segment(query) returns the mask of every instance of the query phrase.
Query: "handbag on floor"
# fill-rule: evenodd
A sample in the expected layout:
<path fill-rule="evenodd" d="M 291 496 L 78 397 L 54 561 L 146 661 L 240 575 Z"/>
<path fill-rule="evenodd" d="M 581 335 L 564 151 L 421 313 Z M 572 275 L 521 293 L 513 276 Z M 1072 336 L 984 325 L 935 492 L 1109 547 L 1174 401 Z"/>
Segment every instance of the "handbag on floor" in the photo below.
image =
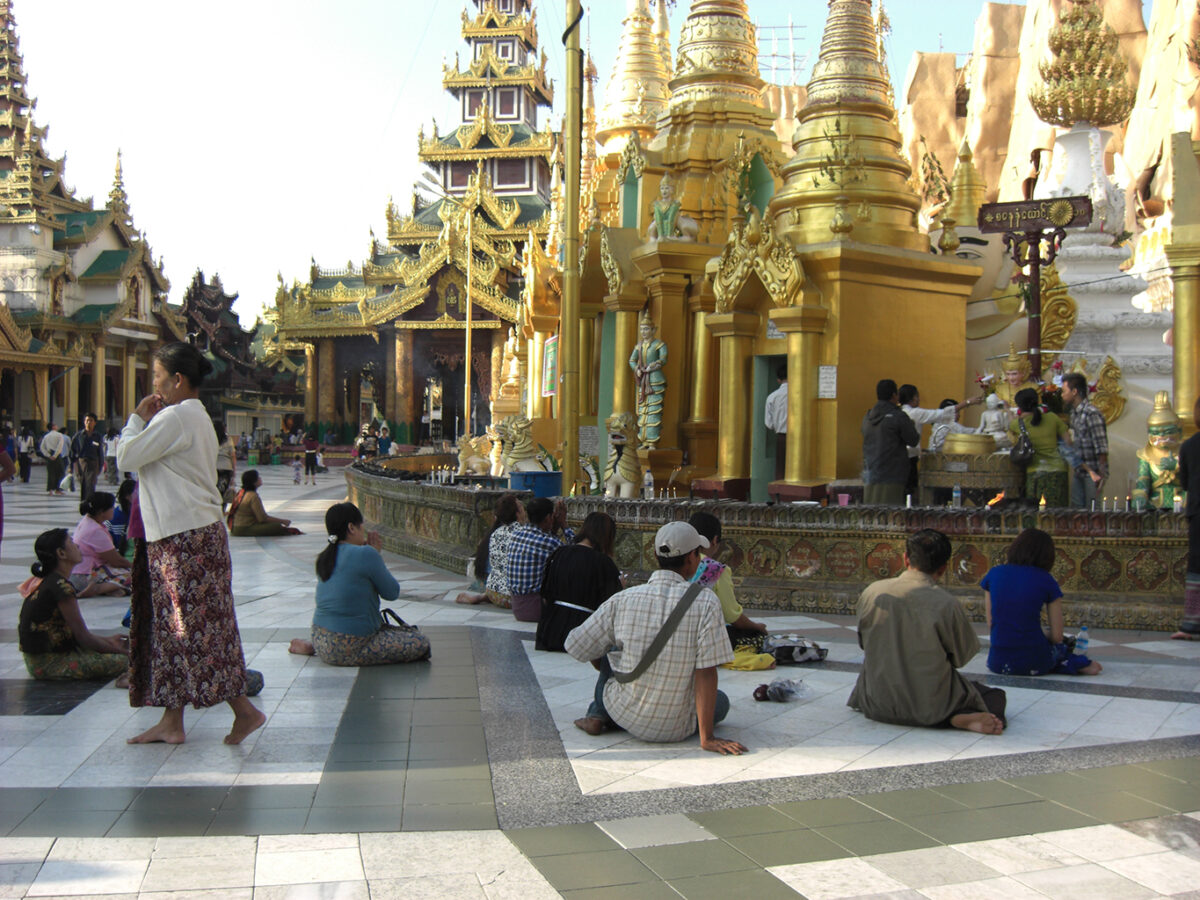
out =
<path fill-rule="evenodd" d="M 59 484 L 59 490 L 71 492 L 75 491 L 75 480 L 73 472 L 68 472 L 62 479 Z"/>
<path fill-rule="evenodd" d="M 768 635 L 763 647 L 763 652 L 772 654 L 778 664 L 793 664 L 823 661 L 827 656 L 829 651 L 810 640 L 801 636 L 793 634 Z"/>
<path fill-rule="evenodd" d="M 381 616 L 385 627 L 396 627 L 411 632 L 415 632 L 419 631 L 418 626 L 408 624 L 392 610 L 387 608 L 381 610 Z M 388 624 L 389 617 L 393 621 L 393 625 Z"/>

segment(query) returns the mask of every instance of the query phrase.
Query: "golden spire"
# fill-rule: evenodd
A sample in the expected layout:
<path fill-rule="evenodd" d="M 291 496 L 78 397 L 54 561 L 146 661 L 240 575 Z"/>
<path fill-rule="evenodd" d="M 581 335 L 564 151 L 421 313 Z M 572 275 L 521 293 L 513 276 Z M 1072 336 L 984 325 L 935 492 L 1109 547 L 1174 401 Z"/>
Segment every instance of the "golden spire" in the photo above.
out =
<path fill-rule="evenodd" d="M 668 0 L 657 0 L 656 11 L 656 26 L 655 31 L 666 72 L 671 73 L 673 69 L 670 40 L 670 30 L 667 7 Z"/>
<path fill-rule="evenodd" d="M 109 209 L 115 213 L 128 214 L 128 196 L 123 181 L 122 151 L 118 149 L 116 161 L 113 186 L 109 195 Z"/>
<path fill-rule="evenodd" d="M 793 209 L 791 236 L 796 244 L 822 243 L 831 239 L 830 223 L 837 217 L 853 216 L 852 239 L 857 242 L 928 252 L 930 240 L 918 230 L 917 217 L 921 202 L 909 182 L 911 168 L 901 154 L 894 109 L 888 99 L 889 85 L 878 55 L 878 35 L 869 0 L 831 0 L 819 56 L 808 85 L 808 95 L 794 137 L 795 156 L 783 167 L 785 184 L 770 205 L 777 218 L 782 210 Z"/>
<path fill-rule="evenodd" d="M 745 0 L 693 0 L 689 14 L 682 26 L 675 75 L 669 84 L 673 106 L 682 103 L 722 98 L 760 105 L 760 97 L 764 84 L 758 73 L 756 29 L 750 20 Z"/>
<path fill-rule="evenodd" d="M 612 76 L 607 86 L 604 107 L 600 110 L 597 138 L 603 144 L 636 131 L 645 139 L 655 134 L 655 122 L 666 109 L 668 96 L 668 72 L 665 68 L 646 0 L 630 0 L 628 14 L 623 23 L 623 32 Z"/>
<path fill-rule="evenodd" d="M 986 184 L 973 162 L 973 155 L 965 134 L 957 155 L 957 164 L 953 174 L 950 190 L 951 197 L 946 207 L 941 214 L 941 218 L 952 218 L 958 226 L 974 227 L 977 223 L 979 207 L 983 204 L 986 198 Z"/>
<path fill-rule="evenodd" d="M 593 189 L 593 180 L 595 176 L 597 161 L 596 136 L 597 130 L 594 91 L 594 86 L 599 77 L 590 50 L 586 57 L 584 72 L 584 85 L 582 141 L 581 166 L 581 196 L 586 198 Z"/>
<path fill-rule="evenodd" d="M 1122 123 L 1128 118 L 1135 101 L 1135 91 L 1127 82 L 1128 65 L 1118 50 L 1118 36 L 1105 22 L 1103 12 L 1094 0 L 1070 0 L 1072 5 L 1060 14 L 1059 23 L 1050 31 L 1049 42 L 1052 58 L 1038 66 L 1043 84 L 1030 90 L 1029 101 L 1043 122 L 1069 128 L 1081 121 L 1097 127 Z"/>

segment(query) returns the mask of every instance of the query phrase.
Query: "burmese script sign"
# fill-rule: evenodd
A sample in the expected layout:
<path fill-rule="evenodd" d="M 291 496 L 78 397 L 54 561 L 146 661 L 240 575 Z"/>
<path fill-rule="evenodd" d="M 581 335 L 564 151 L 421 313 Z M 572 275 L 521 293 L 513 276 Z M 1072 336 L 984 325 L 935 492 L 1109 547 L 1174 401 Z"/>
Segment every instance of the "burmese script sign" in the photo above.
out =
<path fill-rule="evenodd" d="M 1010 232 L 1029 232 L 1067 228 L 1086 228 L 1091 222 L 1093 213 L 1091 199 L 1085 196 L 1076 196 L 1025 201 L 985 204 L 980 207 L 978 218 L 978 228 L 985 233 Z"/>

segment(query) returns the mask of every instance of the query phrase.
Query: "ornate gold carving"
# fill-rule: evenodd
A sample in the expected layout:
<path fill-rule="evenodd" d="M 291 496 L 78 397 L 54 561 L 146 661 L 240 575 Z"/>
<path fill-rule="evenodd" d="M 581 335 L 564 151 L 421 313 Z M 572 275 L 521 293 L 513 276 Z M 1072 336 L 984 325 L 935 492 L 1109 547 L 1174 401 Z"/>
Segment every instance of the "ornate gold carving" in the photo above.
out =
<path fill-rule="evenodd" d="M 1052 265 L 1041 270 L 1041 345 L 1043 354 L 1065 348 L 1077 322 L 1078 310 L 1076 302 L 1070 295 L 1067 287 L 1062 281 L 1056 266 Z M 1052 364 L 1052 360 L 1042 362 Z"/>
<path fill-rule="evenodd" d="M 1111 425 L 1123 414 L 1126 403 L 1120 384 L 1123 374 L 1120 368 L 1112 358 L 1107 356 L 1099 371 L 1096 384 L 1096 389 L 1092 394 L 1090 400 L 1102 413 L 1107 423 Z"/>
<path fill-rule="evenodd" d="M 763 219 L 754 206 L 747 203 L 744 221 L 738 222 L 731 233 L 720 258 L 718 271 L 713 283 L 717 311 L 723 313 L 731 311 L 736 307 L 737 299 L 752 273 L 757 276 L 776 307 L 796 306 L 806 277 L 799 259 L 787 242 L 777 234 L 774 216 L 769 212 Z"/>
<path fill-rule="evenodd" d="M 1135 90 L 1127 81 L 1128 66 L 1118 49 L 1118 37 L 1112 28 L 1105 23 L 1103 11 L 1096 0 L 1070 0 L 1071 6 L 1060 14 L 1059 23 L 1050 32 L 1049 45 L 1053 58 L 1039 66 L 1042 84 L 1030 90 L 1029 100 L 1038 116 L 1047 123 L 1069 128 L 1081 121 L 1097 127 L 1119 124 L 1128 118 L 1135 102 Z"/>
<path fill-rule="evenodd" d="M 636 0 L 622 24 L 622 35 L 612 73 L 607 86 L 604 103 L 599 112 L 597 136 L 603 144 L 623 134 L 651 136 L 656 119 L 666 111 L 670 94 L 667 86 L 669 72 L 664 63 L 661 46 L 654 33 L 654 26 L 645 0 Z"/>
<path fill-rule="evenodd" d="M 976 227 L 979 208 L 986 199 L 986 185 L 973 160 L 973 155 L 965 135 L 958 152 L 957 161 L 950 187 L 950 199 L 943 213 L 944 217 L 953 217 L 957 224 L 967 227 Z"/>
<path fill-rule="evenodd" d="M 623 280 L 621 269 L 613 254 L 610 243 L 607 228 L 601 228 L 600 249 L 601 266 L 607 281 L 610 295 L 614 295 L 620 292 Z"/>
<path fill-rule="evenodd" d="M 626 182 L 629 172 L 632 170 L 636 178 L 640 179 L 643 174 L 646 162 L 637 133 L 635 131 L 630 137 L 622 151 L 617 171 L 616 185 L 622 185 Z"/>
<path fill-rule="evenodd" d="M 730 99 L 757 104 L 763 84 L 758 72 L 756 29 L 750 21 L 745 0 L 708 0 L 700 4 L 695 4 L 682 26 L 674 76 L 669 85 L 672 92 L 672 102 L 701 100 Z"/>

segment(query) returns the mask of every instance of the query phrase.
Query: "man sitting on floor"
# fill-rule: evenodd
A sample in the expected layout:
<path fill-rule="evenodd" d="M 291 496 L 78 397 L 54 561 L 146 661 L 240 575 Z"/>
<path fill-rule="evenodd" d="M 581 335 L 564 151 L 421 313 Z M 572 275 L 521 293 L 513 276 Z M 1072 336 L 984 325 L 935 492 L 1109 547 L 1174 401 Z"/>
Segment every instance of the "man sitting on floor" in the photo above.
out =
<path fill-rule="evenodd" d="M 1006 696 L 1002 690 L 968 680 L 957 671 L 979 651 L 980 645 L 969 620 L 956 598 L 937 585 L 951 557 L 951 543 L 945 535 L 933 529 L 923 529 L 908 537 L 904 559 L 907 569 L 898 576 L 873 583 L 862 592 L 857 605 L 859 642 L 864 651 L 864 666 L 847 704 L 873 720 L 900 725 L 948 727 L 998 735 L 1004 731 Z"/>
<path fill-rule="evenodd" d="M 718 597 L 710 590 L 697 585 L 690 605 L 644 671 L 631 681 L 622 678 L 637 669 L 673 611 L 692 587 L 689 583 L 709 542 L 686 522 L 671 522 L 659 529 L 655 538 L 655 551 L 659 567 L 646 584 L 620 591 L 608 599 L 581 625 L 569 633 L 564 644 L 568 654 L 581 661 L 590 661 L 600 673 L 588 715 L 574 722 L 580 729 L 595 736 L 615 726 L 646 742 L 677 742 L 699 732 L 702 749 L 723 754 L 741 754 L 747 749 L 739 742 L 714 738 L 713 729 L 729 711 L 729 699 L 717 689 L 717 666 L 733 658 Z"/>

